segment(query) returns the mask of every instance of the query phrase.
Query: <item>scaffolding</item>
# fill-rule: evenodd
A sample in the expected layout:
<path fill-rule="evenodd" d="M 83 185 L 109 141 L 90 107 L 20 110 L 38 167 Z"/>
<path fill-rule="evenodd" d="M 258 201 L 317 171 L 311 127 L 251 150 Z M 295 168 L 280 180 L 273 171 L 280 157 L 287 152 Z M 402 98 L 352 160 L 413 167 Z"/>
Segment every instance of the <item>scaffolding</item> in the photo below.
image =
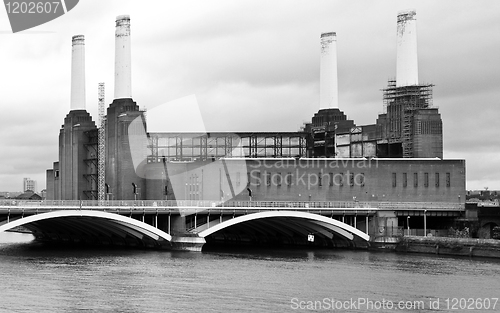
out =
<path fill-rule="evenodd" d="M 423 108 L 432 107 L 432 90 L 433 84 L 413 85 L 396 87 L 396 81 L 392 79 L 388 81 L 388 87 L 383 90 L 384 107 L 388 107 L 391 103 L 404 101 L 408 101 Z"/>
<path fill-rule="evenodd" d="M 300 132 L 269 132 L 228 133 L 222 132 L 220 133 L 149 133 L 149 148 L 148 162 L 173 161 L 188 161 L 205 160 L 215 158 L 220 158 L 241 157 L 250 158 L 269 157 L 273 158 L 292 157 L 306 157 L 306 133 Z"/>
<path fill-rule="evenodd" d="M 413 157 L 413 135 L 412 137 L 413 129 L 413 124 L 412 122 L 414 114 L 414 109 L 410 108 L 404 108 L 403 117 L 403 134 L 402 143 L 403 153 L 403 157 Z"/>
<path fill-rule="evenodd" d="M 105 139 L 106 135 L 105 130 L 106 121 L 105 112 L 105 102 L 104 83 L 98 83 L 98 102 L 99 118 L 98 141 L 98 200 L 101 201 L 105 200 Z"/>
<path fill-rule="evenodd" d="M 403 157 L 413 157 L 413 143 L 414 139 L 413 128 L 413 121 L 415 113 L 419 109 L 428 108 L 432 107 L 432 90 L 433 84 L 413 85 L 396 87 L 396 80 L 389 80 L 387 89 L 383 89 L 383 96 L 384 110 L 387 115 L 387 121 L 389 130 L 387 134 L 389 142 L 401 142 L 403 150 Z"/>

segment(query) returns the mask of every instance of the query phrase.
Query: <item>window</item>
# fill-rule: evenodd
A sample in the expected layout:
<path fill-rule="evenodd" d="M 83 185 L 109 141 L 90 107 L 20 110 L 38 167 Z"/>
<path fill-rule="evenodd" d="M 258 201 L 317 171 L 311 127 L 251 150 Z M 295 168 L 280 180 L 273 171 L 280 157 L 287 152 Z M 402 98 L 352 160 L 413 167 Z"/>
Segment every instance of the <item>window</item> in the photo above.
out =
<path fill-rule="evenodd" d="M 349 184 L 351 187 L 354 186 L 354 173 L 350 173 L 349 176 Z"/>
<path fill-rule="evenodd" d="M 257 182 L 256 180 L 256 185 L 259 186 L 261 185 L 261 173 L 262 172 L 258 171 L 256 173 L 256 178 Z"/>
<path fill-rule="evenodd" d="M 318 186 L 321 187 L 322 185 L 322 173 L 320 173 L 322 172 L 318 173 Z"/>
<path fill-rule="evenodd" d="M 333 173 L 329 173 L 329 186 L 333 186 L 334 184 L 334 175 Z"/>
<path fill-rule="evenodd" d="M 359 182 L 361 187 L 364 187 L 365 185 L 365 180 L 364 173 L 361 173 L 360 176 L 360 180 Z"/>
<path fill-rule="evenodd" d="M 435 186 L 438 187 L 439 187 L 439 173 L 435 173 Z"/>
<path fill-rule="evenodd" d="M 429 175 L 428 173 L 424 173 L 424 187 L 428 187 L 429 185 Z"/>
<path fill-rule="evenodd" d="M 339 173 L 339 186 L 343 186 L 343 173 Z"/>
<path fill-rule="evenodd" d="M 271 186 L 271 173 L 267 172 L 265 173 L 266 179 L 266 184 L 267 186 Z"/>
<path fill-rule="evenodd" d="M 279 172 L 275 175 L 277 176 L 276 179 L 277 186 L 281 186 L 282 182 L 282 177 L 281 172 Z"/>
<path fill-rule="evenodd" d="M 407 173 L 403 173 L 403 187 L 407 187 Z"/>
<path fill-rule="evenodd" d="M 397 173 L 392 173 L 392 187 L 396 187 L 397 185 Z"/>
<path fill-rule="evenodd" d="M 451 185 L 451 175 L 450 173 L 446 173 L 446 187 L 450 187 Z"/>
<path fill-rule="evenodd" d="M 418 173 L 414 173 L 414 187 L 418 187 Z"/>
<path fill-rule="evenodd" d="M 292 184 L 292 173 L 290 172 L 289 171 L 286 178 L 286 182 L 288 186 L 291 186 Z"/>

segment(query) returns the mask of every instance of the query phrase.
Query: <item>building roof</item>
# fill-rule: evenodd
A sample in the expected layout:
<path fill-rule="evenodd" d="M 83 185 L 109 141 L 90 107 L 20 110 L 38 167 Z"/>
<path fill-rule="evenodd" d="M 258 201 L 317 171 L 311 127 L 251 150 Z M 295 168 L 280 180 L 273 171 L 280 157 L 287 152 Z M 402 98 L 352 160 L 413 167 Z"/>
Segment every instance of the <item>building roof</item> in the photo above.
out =
<path fill-rule="evenodd" d="M 16 197 L 16 199 L 33 200 L 41 200 L 42 198 L 42 197 L 30 190 L 27 190 L 27 191 L 23 193 Z"/>

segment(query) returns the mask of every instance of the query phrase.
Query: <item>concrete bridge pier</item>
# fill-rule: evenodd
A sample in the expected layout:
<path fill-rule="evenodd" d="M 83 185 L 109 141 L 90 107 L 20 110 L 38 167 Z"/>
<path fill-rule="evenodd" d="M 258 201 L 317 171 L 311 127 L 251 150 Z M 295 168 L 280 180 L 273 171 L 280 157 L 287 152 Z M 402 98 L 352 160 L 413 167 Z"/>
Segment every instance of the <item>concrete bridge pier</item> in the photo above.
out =
<path fill-rule="evenodd" d="M 200 252 L 204 244 L 206 243 L 205 238 L 201 237 L 196 234 L 191 234 L 187 233 L 180 236 L 173 235 L 171 242 L 172 246 L 172 250 L 177 251 L 189 251 Z"/>
<path fill-rule="evenodd" d="M 401 236 L 398 223 L 398 219 L 394 211 L 378 211 L 373 220 L 373 230 L 370 243 L 373 248 L 391 249 L 395 249 L 396 245 L 399 243 Z"/>
<path fill-rule="evenodd" d="M 200 252 L 204 244 L 206 243 L 205 238 L 201 237 L 197 234 L 191 233 L 186 230 L 186 215 L 171 215 L 169 224 L 170 228 L 170 232 L 169 232 L 172 236 L 171 245 L 172 243 L 172 250 L 179 251 L 191 251 Z"/>

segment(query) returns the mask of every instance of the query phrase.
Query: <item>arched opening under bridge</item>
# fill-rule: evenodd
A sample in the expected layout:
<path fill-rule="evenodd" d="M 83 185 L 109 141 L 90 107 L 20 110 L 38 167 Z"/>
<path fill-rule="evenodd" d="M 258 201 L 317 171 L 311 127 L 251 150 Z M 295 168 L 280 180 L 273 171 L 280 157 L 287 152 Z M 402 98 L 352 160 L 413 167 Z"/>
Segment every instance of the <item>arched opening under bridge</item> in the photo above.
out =
<path fill-rule="evenodd" d="M 295 211 L 266 211 L 239 216 L 219 223 L 211 221 L 209 225 L 202 225 L 193 230 L 201 237 L 205 238 L 206 243 L 203 249 L 205 250 L 221 246 L 277 246 L 282 247 L 295 246 L 341 248 L 364 248 L 368 246 L 370 238 L 367 234 L 356 228 L 335 219 L 321 215 L 307 212 Z"/>
<path fill-rule="evenodd" d="M 87 210 L 61 210 L 38 214 L 12 220 L 0 226 L 0 232 L 22 226 L 28 229 L 32 232 L 36 239 L 49 242 L 82 244 L 158 248 L 170 248 L 172 237 L 161 230 L 142 222 L 129 217 L 107 212 Z"/>

